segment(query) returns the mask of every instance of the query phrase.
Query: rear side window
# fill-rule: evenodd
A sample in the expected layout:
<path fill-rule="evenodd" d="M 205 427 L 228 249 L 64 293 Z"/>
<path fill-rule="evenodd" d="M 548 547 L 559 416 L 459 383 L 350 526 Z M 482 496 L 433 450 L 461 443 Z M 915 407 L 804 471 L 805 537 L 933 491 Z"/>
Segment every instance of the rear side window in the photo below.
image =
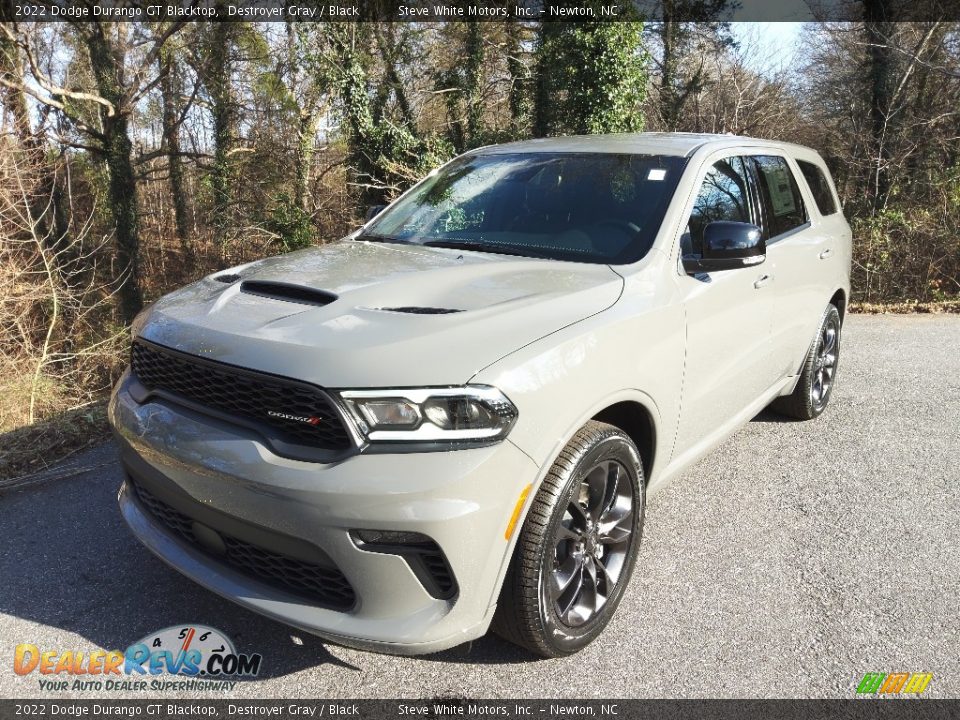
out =
<path fill-rule="evenodd" d="M 769 237 L 774 238 L 806 223 L 808 219 L 806 211 L 797 182 L 785 159 L 778 156 L 754 156 L 750 158 L 756 167 L 761 194 L 766 210 L 766 223 Z"/>
<path fill-rule="evenodd" d="M 828 216 L 837 212 L 837 206 L 829 183 L 823 171 L 816 164 L 798 160 L 798 165 L 810 189 L 821 216 Z"/>

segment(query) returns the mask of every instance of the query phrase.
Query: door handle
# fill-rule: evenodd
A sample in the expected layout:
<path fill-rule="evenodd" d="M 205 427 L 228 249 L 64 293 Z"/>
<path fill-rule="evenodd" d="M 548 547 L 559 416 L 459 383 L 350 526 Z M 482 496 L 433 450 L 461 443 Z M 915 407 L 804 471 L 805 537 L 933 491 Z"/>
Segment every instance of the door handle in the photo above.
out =
<path fill-rule="evenodd" d="M 774 279 L 773 275 L 766 274 L 757 279 L 754 283 L 754 289 L 760 289 L 767 285 Z"/>
<path fill-rule="evenodd" d="M 832 249 L 829 248 L 824 250 L 819 254 L 819 259 L 823 260 L 824 259 L 831 257 L 833 253 Z"/>

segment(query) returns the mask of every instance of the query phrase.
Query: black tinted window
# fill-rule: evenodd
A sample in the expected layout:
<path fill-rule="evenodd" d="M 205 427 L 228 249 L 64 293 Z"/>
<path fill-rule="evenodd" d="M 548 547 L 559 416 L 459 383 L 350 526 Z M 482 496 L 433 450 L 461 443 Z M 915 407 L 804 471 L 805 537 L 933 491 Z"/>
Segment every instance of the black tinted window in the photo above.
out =
<path fill-rule="evenodd" d="M 807 216 L 798 185 L 785 159 L 777 156 L 756 156 L 751 158 L 758 170 L 760 190 L 766 209 L 767 228 L 769 237 L 775 237 L 802 225 L 807 222 Z"/>
<path fill-rule="evenodd" d="M 493 153 L 461 157 L 434 174 L 409 194 L 378 216 L 358 239 L 397 242 L 596 263 L 633 263 L 650 250 L 686 161 L 676 157 L 604 153 Z"/>
<path fill-rule="evenodd" d="M 822 170 L 815 164 L 803 161 L 798 161 L 798 165 L 810 189 L 816 204 L 821 215 L 826 216 L 831 215 L 837 212 L 837 207 L 828 181 Z"/>
<path fill-rule="evenodd" d="M 748 188 L 745 169 L 741 158 L 733 157 L 715 163 L 708 171 L 697 197 L 690 217 L 686 235 L 682 240 L 684 254 L 701 252 L 704 228 L 711 222 L 720 221 L 752 222 L 748 198 Z"/>

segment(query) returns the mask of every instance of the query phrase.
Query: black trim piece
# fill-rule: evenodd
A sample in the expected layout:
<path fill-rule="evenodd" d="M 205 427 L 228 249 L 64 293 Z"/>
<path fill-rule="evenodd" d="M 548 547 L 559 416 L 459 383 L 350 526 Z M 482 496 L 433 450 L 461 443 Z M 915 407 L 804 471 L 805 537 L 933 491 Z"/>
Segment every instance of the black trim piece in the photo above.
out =
<path fill-rule="evenodd" d="M 325 306 L 337 300 L 338 296 L 329 292 L 290 283 L 270 281 L 246 280 L 241 283 L 240 291 L 244 293 L 289 302 L 319 306 Z"/>
<path fill-rule="evenodd" d="M 365 444 L 358 451 L 364 454 L 406 454 L 432 452 L 445 452 L 483 448 L 492 446 L 503 442 L 507 437 L 498 437 L 498 438 L 475 440 L 453 440 L 449 441 L 433 440 L 412 441 L 408 440 L 365 440 Z"/>
<path fill-rule="evenodd" d="M 462 312 L 462 309 L 429 307 L 407 306 L 401 306 L 399 307 L 383 307 L 377 308 L 378 310 L 392 312 L 410 314 L 450 314 Z"/>
<path fill-rule="evenodd" d="M 374 553 L 395 555 L 403 558 L 426 591 L 434 598 L 446 600 L 454 599 L 458 592 L 458 586 L 455 576 L 443 551 L 435 541 L 405 544 L 395 543 L 370 543 L 361 541 L 355 531 L 351 531 L 350 536 L 355 545 L 361 550 Z"/>

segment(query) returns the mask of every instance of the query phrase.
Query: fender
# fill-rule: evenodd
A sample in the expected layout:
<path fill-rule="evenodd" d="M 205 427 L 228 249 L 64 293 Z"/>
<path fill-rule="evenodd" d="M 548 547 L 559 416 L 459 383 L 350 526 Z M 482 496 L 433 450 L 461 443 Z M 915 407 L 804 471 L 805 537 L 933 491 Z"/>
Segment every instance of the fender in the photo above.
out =
<path fill-rule="evenodd" d="M 583 425 L 607 408 L 624 401 L 636 402 L 645 408 L 650 416 L 655 447 L 654 460 L 648 477 L 645 478 L 645 489 L 650 498 L 649 488 L 655 484 L 651 479 L 656 477 L 658 472 L 669 463 L 669 454 L 672 448 L 673 437 L 663 438 L 659 431 L 661 427 L 661 416 L 656 402 L 649 394 L 637 389 L 624 389 L 610 394 L 599 400 L 570 424 L 565 433 L 555 443 L 547 461 L 541 465 L 523 508 L 516 522 L 516 529 L 505 548 L 499 573 L 490 598 L 489 608 L 495 607 L 517 542 L 533 501 L 553 463 L 561 451 Z M 516 447 L 529 456 L 525 449 L 513 443 Z M 489 612 L 488 617 L 492 618 L 493 613 Z"/>

